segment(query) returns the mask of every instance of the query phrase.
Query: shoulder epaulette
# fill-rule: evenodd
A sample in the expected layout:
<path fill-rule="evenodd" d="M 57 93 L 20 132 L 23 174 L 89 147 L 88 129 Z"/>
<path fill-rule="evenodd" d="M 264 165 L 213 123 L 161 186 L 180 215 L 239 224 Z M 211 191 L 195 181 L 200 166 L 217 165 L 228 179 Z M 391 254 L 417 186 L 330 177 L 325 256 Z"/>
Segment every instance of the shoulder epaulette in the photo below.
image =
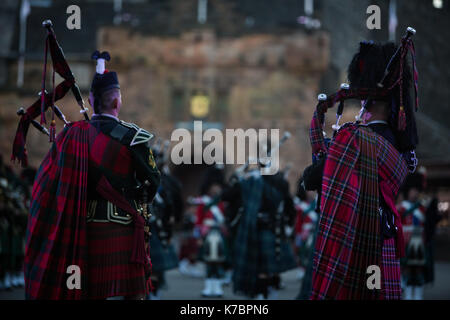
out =
<path fill-rule="evenodd" d="M 145 143 L 152 139 L 154 135 L 147 131 L 141 128 L 135 124 L 122 121 L 120 121 L 123 126 L 136 130 L 136 132 L 133 137 L 130 143 L 130 146 L 133 146 L 139 144 Z"/>
<path fill-rule="evenodd" d="M 140 127 L 133 123 L 126 122 L 122 120 L 120 120 L 120 122 L 123 126 L 134 129 L 137 131 L 141 128 Z"/>

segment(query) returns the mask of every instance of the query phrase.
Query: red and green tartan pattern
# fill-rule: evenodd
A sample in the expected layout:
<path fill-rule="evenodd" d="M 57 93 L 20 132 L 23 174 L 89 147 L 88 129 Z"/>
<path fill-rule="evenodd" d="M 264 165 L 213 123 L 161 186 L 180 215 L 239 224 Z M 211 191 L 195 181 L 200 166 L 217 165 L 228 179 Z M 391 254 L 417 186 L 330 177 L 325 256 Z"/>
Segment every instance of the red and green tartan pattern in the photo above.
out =
<path fill-rule="evenodd" d="M 91 166 L 100 167 L 101 169 L 108 177 L 113 176 L 119 178 L 128 178 L 130 174 L 132 174 L 134 169 L 132 165 L 132 158 L 130 150 L 123 144 L 98 130 L 97 130 L 92 127 L 89 133 L 90 146 L 89 153 L 89 165 Z"/>
<path fill-rule="evenodd" d="M 383 88 L 351 88 L 349 89 L 341 89 L 333 94 L 329 95 L 325 101 L 321 101 L 317 104 L 315 112 L 314 112 L 310 127 L 310 140 L 313 154 L 317 154 L 321 151 L 326 153 L 326 146 L 324 142 L 322 122 L 323 124 L 325 117 L 325 115 L 328 109 L 333 107 L 337 102 L 344 101 L 348 99 L 355 99 L 364 100 L 369 97 L 373 98 L 384 99 L 389 95 L 389 91 Z"/>
<path fill-rule="evenodd" d="M 110 222 L 102 223 L 90 222 L 87 227 L 88 243 L 88 285 L 89 299 L 103 299 L 114 296 L 145 295 L 147 292 L 145 266 L 141 264 L 130 263 L 131 250 L 134 238 L 134 230 L 133 225 L 123 225 Z"/>
<path fill-rule="evenodd" d="M 14 140 L 13 145 L 11 159 L 13 161 L 17 160 L 25 168 L 28 164 L 28 160 L 26 146 L 26 139 L 29 127 L 32 120 L 41 114 L 41 98 L 38 98 L 31 106 L 27 108 L 25 113 L 20 119 Z M 64 97 L 67 92 L 73 86 L 73 81 L 68 80 L 64 80 L 54 89 L 55 93 L 55 101 L 57 101 Z M 52 102 L 52 98 L 53 92 L 45 93 L 44 95 L 45 111 L 49 108 Z"/>
<path fill-rule="evenodd" d="M 312 148 L 312 154 L 316 154 L 320 152 L 326 152 L 327 149 L 325 143 L 324 144 L 323 129 L 319 119 L 319 114 L 317 110 L 316 110 L 313 115 L 312 121 L 311 122 L 309 134 L 310 134 L 310 140 Z"/>
<path fill-rule="evenodd" d="M 95 237 L 91 239 L 87 238 L 87 227 L 86 223 L 88 186 L 88 167 L 97 165 L 107 174 L 117 177 L 125 177 L 132 173 L 131 152 L 117 141 L 101 133 L 85 120 L 68 124 L 59 135 L 39 168 L 33 188 L 26 240 L 25 265 L 26 299 L 79 299 L 92 298 L 88 288 L 97 283 L 102 283 L 107 272 L 100 273 L 90 272 L 88 248 L 91 244 L 98 248 L 107 245 Z M 67 267 L 71 265 L 78 265 L 81 270 L 81 290 L 68 290 L 66 283 L 68 276 Z M 111 274 L 116 273 L 124 282 L 126 279 L 120 275 L 126 263 L 130 264 L 133 246 L 129 244 L 127 262 L 110 260 L 105 266 Z M 140 277 L 144 265 L 136 265 L 134 272 L 130 272 L 128 280 Z M 125 285 L 123 281 L 121 288 L 132 288 L 127 294 L 133 294 L 141 286 Z M 113 243 L 115 235 L 120 239 L 125 237 L 116 231 L 108 241 Z M 109 256 L 113 257 L 120 253 L 110 252 Z M 120 248 L 115 246 L 119 252 Z"/>
<path fill-rule="evenodd" d="M 401 284 L 401 277 L 400 260 L 397 256 L 396 251 L 396 243 L 394 238 L 384 240 L 383 246 L 381 272 L 382 272 L 383 280 L 381 284 L 382 286 L 382 298 L 386 300 L 400 300 L 402 291 Z"/>
<path fill-rule="evenodd" d="M 370 299 L 381 298 L 380 292 L 376 290 L 369 290 L 366 285 L 367 276 L 366 272 L 369 265 L 379 265 L 382 261 L 382 244 L 380 235 L 379 216 L 379 190 L 378 179 L 386 179 L 394 195 L 406 176 L 407 170 L 406 164 L 398 152 L 382 137 L 371 131 L 369 127 L 352 124 L 341 129 L 329 147 L 323 175 L 323 181 L 321 203 L 321 215 L 315 251 L 312 299 Z"/>
<path fill-rule="evenodd" d="M 26 248 L 24 265 L 25 279 L 25 290 L 27 299 L 81 299 L 87 294 L 85 277 L 81 276 L 82 290 L 69 290 L 66 284 L 67 276 L 67 267 L 71 265 L 78 265 L 82 271 L 86 269 L 87 242 L 86 235 L 88 152 L 88 132 L 89 124 L 83 120 L 69 125 L 61 132 L 39 168 L 33 187 L 29 218 L 26 239 Z"/>
<path fill-rule="evenodd" d="M 43 97 L 39 97 L 31 106 L 27 108 L 25 114 L 20 119 L 13 145 L 11 160 L 18 160 L 25 168 L 28 164 L 27 151 L 25 146 L 28 130 L 31 120 L 35 118 L 41 114 L 42 100 L 40 99 L 44 99 L 44 111 L 48 109 L 55 102 L 63 98 L 68 91 L 74 86 L 75 80 L 66 60 L 62 50 L 57 41 L 55 36 L 52 32 L 47 35 L 46 41 L 48 41 L 49 48 L 53 63 L 53 68 L 64 80 L 53 89 L 54 92 L 45 93 Z M 54 95 L 54 102 L 53 99 L 53 93 Z"/>

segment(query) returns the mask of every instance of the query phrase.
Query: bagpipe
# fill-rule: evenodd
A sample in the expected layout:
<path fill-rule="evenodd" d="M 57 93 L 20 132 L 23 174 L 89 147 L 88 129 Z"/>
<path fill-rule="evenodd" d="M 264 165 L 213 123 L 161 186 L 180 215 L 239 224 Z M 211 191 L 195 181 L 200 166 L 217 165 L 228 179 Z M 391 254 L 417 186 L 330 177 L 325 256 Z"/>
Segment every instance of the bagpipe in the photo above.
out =
<path fill-rule="evenodd" d="M 287 140 L 291 138 L 291 134 L 289 131 L 285 131 L 278 144 L 273 148 L 269 149 L 268 153 L 267 151 L 267 156 L 263 158 L 254 159 L 249 157 L 244 164 L 237 168 L 235 170 L 230 177 L 230 184 L 232 184 L 237 181 L 247 173 L 251 163 L 257 163 L 261 165 L 262 166 L 266 166 L 270 165 L 270 160 L 272 153 L 279 150 Z"/>
<path fill-rule="evenodd" d="M 404 131 L 406 128 L 406 118 L 405 109 L 403 101 L 403 77 L 405 62 L 408 52 L 411 53 L 413 68 L 413 77 L 415 93 L 415 112 L 418 108 L 418 74 L 415 59 L 415 49 L 412 40 L 412 36 L 416 33 L 415 29 L 408 27 L 400 43 L 386 66 L 382 77 L 375 88 L 353 88 L 349 85 L 345 83 L 341 85 L 340 90 L 328 96 L 322 93 L 318 95 L 318 103 L 311 122 L 310 133 L 310 138 L 313 156 L 313 161 L 327 150 L 327 145 L 330 140 L 326 135 L 324 130 L 325 120 L 325 112 L 339 102 L 336 114 L 336 122 L 332 126 L 335 135 L 341 127 L 339 124 L 343 113 L 345 100 L 350 99 L 356 99 L 363 100 L 364 102 L 359 113 L 355 118 L 357 123 L 365 121 L 366 107 L 370 101 L 379 100 L 386 100 L 391 94 L 393 89 L 398 87 L 400 94 L 397 119 L 398 119 L 397 127 L 398 131 Z M 400 63 L 393 63 L 398 61 Z"/>
<path fill-rule="evenodd" d="M 23 167 L 27 167 L 28 162 L 26 146 L 26 138 L 30 124 L 44 134 L 48 136 L 51 143 L 55 140 L 56 130 L 55 116 L 61 120 L 65 125 L 69 123 L 60 109 L 54 103 L 63 98 L 70 89 L 82 111 L 80 111 L 84 116 L 85 120 L 89 120 L 87 113 L 88 109 L 85 106 L 78 86 L 64 55 L 63 51 L 56 39 L 51 20 L 46 20 L 41 24 L 47 31 L 44 49 L 44 63 L 42 75 L 42 85 L 39 98 L 29 107 L 25 110 L 24 108 L 20 108 L 17 113 L 20 117 L 20 119 L 14 141 L 11 159 L 13 161 L 17 159 L 19 163 L 21 163 Z M 47 68 L 47 63 L 48 51 L 50 51 L 53 69 L 52 74 L 52 92 L 47 92 L 45 88 Z M 46 120 L 45 112 L 51 107 L 52 113 L 51 120 L 49 129 L 45 128 Z M 55 73 L 58 73 L 64 80 L 55 87 Z M 33 120 L 40 115 L 40 122 Z"/>

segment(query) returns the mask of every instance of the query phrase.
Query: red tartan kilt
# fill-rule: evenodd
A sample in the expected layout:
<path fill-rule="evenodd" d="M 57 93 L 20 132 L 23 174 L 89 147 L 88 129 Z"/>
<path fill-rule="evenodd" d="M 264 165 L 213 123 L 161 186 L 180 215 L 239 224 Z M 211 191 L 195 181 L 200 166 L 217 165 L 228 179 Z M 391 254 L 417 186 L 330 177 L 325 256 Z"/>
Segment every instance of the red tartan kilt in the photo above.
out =
<path fill-rule="evenodd" d="M 382 272 L 383 276 L 382 289 L 382 299 L 389 300 L 400 300 L 402 291 L 401 286 L 401 280 L 400 259 L 396 255 L 396 242 L 394 238 L 384 240 L 382 256 Z"/>
<path fill-rule="evenodd" d="M 144 266 L 130 263 L 133 241 L 133 224 L 127 225 L 123 225 L 116 223 L 107 222 L 103 223 L 97 222 L 92 222 L 87 224 L 88 253 L 88 277 L 89 299 L 103 299 L 107 297 L 146 294 L 146 286 Z"/>
<path fill-rule="evenodd" d="M 194 263 L 197 259 L 199 252 L 198 240 L 194 237 L 185 238 L 182 242 L 180 251 L 179 255 L 179 259 L 182 260 L 186 257 L 190 262 Z"/>

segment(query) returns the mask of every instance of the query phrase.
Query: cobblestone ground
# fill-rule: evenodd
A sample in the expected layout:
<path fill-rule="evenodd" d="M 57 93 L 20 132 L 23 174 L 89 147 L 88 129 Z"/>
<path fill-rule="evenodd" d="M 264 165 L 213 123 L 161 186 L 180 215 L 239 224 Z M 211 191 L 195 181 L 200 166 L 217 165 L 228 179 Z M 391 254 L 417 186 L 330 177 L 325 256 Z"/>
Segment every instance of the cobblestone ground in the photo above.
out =
<path fill-rule="evenodd" d="M 172 270 L 166 273 L 168 287 L 162 291 L 161 298 L 164 299 L 180 300 L 187 299 L 203 299 L 200 292 L 203 288 L 203 279 L 191 277 L 183 275 L 177 270 Z M 441 299 L 450 300 L 450 262 L 436 262 L 436 280 L 433 286 L 429 285 L 425 288 L 425 299 Z M 278 299 L 291 300 L 295 298 L 300 288 L 301 282 L 296 279 L 297 271 L 293 270 L 282 274 L 282 280 L 285 288 L 278 292 Z M 10 291 L 0 291 L 0 300 L 9 299 L 19 300 L 24 298 L 24 290 L 21 288 L 17 288 Z M 234 295 L 230 286 L 224 286 L 224 299 L 243 299 L 243 297 Z"/>

